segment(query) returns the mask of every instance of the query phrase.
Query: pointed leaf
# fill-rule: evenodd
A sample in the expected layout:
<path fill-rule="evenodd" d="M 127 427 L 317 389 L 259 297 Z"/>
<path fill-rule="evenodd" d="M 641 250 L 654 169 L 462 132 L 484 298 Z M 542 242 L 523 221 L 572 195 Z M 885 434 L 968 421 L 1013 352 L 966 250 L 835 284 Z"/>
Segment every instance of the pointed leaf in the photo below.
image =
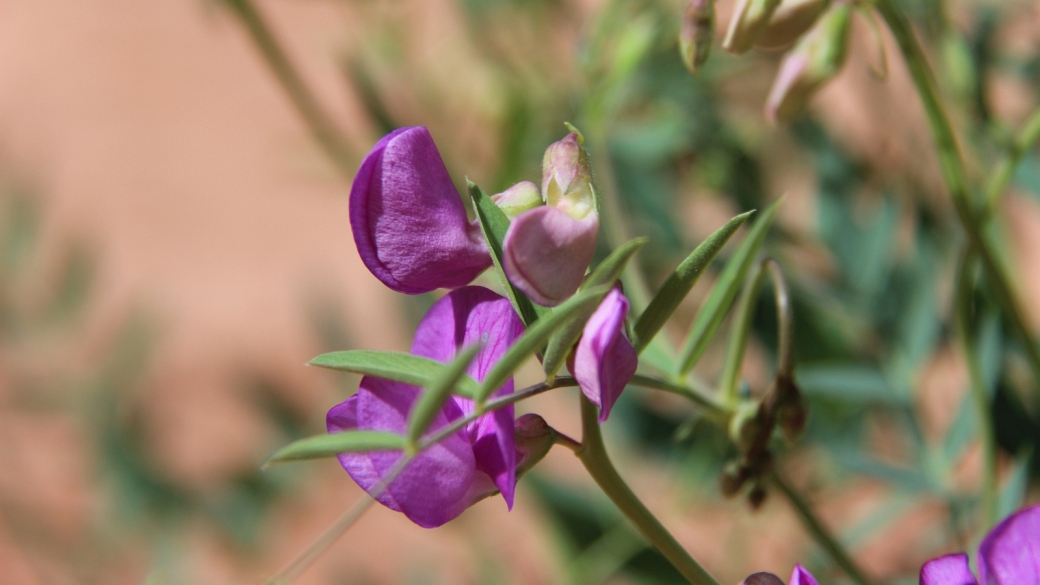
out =
<path fill-rule="evenodd" d="M 680 264 L 664 283 L 633 326 L 633 345 L 637 352 L 641 352 L 667 321 L 721 249 L 754 211 L 750 211 L 733 218 L 704 241 Z"/>
<path fill-rule="evenodd" d="M 466 348 L 457 355 L 453 362 L 443 369 L 441 373 L 427 385 L 426 390 L 419 398 L 410 412 L 408 424 L 408 442 L 414 445 L 425 432 L 459 381 L 465 377 L 467 369 L 483 346 L 483 343 L 477 343 Z"/>
<path fill-rule="evenodd" d="M 383 450 L 403 450 L 405 446 L 405 438 L 391 433 L 372 431 L 346 431 L 338 433 L 313 436 L 296 441 L 277 451 L 264 463 L 264 467 L 283 462 L 332 457 L 340 453 L 376 451 Z"/>
<path fill-rule="evenodd" d="M 585 324 L 595 310 L 597 302 L 588 308 L 572 321 L 560 329 L 550 338 L 543 362 L 543 370 L 551 380 L 559 370 L 573 347 L 582 334 Z M 583 289 L 611 285 L 618 279 L 632 257 L 649 240 L 646 238 L 636 238 L 618 248 L 599 264 L 582 285 Z"/>
<path fill-rule="evenodd" d="M 772 204 L 753 225 L 744 241 L 722 271 L 710 294 L 698 312 L 689 333 L 681 355 L 679 374 L 686 374 L 693 368 L 707 347 L 732 303 L 747 273 L 751 267 L 776 214 L 781 199 Z"/>
<path fill-rule="evenodd" d="M 308 365 L 372 376 L 397 381 L 416 386 L 428 386 L 441 375 L 448 366 L 436 361 L 406 353 L 368 350 L 352 350 L 323 354 L 311 360 Z M 477 382 L 468 376 L 463 376 L 454 390 L 459 395 L 472 398 L 477 388 Z"/>
<path fill-rule="evenodd" d="M 517 339 L 486 376 L 476 394 L 476 401 L 481 404 L 515 372 L 526 359 L 540 349 L 554 332 L 577 318 L 583 309 L 596 306 L 601 298 L 610 290 L 611 286 L 602 286 L 581 291 L 554 309 L 552 313 L 540 319 Z"/>
<path fill-rule="evenodd" d="M 471 182 L 467 181 L 470 196 L 473 202 L 477 219 L 492 257 L 496 271 L 504 285 L 508 296 L 516 311 L 526 326 L 530 326 L 542 316 L 550 312 L 549 308 L 537 305 L 529 300 L 524 293 L 511 284 L 505 275 L 502 262 L 503 256 L 503 242 L 510 225 L 510 221 L 502 212 L 478 186 Z"/>

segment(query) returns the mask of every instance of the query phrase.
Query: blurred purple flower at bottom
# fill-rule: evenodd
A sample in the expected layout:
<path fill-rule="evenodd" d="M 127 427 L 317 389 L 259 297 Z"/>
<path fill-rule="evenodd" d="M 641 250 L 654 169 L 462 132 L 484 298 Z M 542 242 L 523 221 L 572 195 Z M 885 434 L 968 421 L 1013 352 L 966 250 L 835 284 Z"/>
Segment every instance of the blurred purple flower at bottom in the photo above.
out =
<path fill-rule="evenodd" d="M 782 580 L 774 574 L 762 572 L 764 573 L 756 573 L 746 578 L 740 585 L 783 585 Z M 819 585 L 815 579 L 801 564 L 797 564 L 793 570 L 788 585 Z"/>
<path fill-rule="evenodd" d="M 624 333 L 624 324 L 629 308 L 629 302 L 617 287 L 608 293 L 587 322 L 574 354 L 571 370 L 585 396 L 600 408 L 599 422 L 603 422 L 608 418 L 611 408 L 635 373 L 638 365 L 638 358 L 634 349 Z"/>
<path fill-rule="evenodd" d="M 919 581 L 921 585 L 1026 585 L 1040 584 L 1040 504 L 1020 511 L 1008 517 L 989 532 L 979 547 L 978 562 L 978 582 L 970 569 L 968 555 L 963 553 L 945 555 L 929 561 L 922 567 Z"/>
<path fill-rule="evenodd" d="M 516 481 L 517 452 L 514 443 L 514 408 L 509 406 L 484 415 L 449 437 L 418 454 L 376 499 L 389 508 L 401 512 L 418 525 L 429 528 L 439 526 L 458 516 L 470 505 L 499 490 L 511 509 Z M 485 288 L 469 286 L 451 292 L 432 306 L 418 326 L 411 353 L 442 362 L 450 362 L 461 348 L 483 341 L 484 345 L 469 368 L 468 374 L 480 381 L 521 333 L 523 326 L 508 300 Z M 331 409 L 327 416 L 327 428 L 330 433 L 359 429 L 405 434 L 410 411 L 422 388 L 366 375 L 362 380 L 357 394 Z M 357 483 L 372 495 L 382 486 L 384 478 L 403 455 L 400 451 L 376 451 L 365 453 L 346 453 L 338 456 L 340 463 Z M 473 401 L 452 395 L 430 425 L 430 433 L 474 411 Z M 493 396 L 507 395 L 514 391 L 511 377 Z"/>
<path fill-rule="evenodd" d="M 457 288 L 468 284 L 493 263 L 478 225 L 468 222 L 466 211 L 428 130 L 424 127 L 400 128 L 383 137 L 363 160 L 353 182 L 350 195 L 350 222 L 355 242 L 361 258 L 368 269 L 389 288 L 402 293 L 417 294 L 441 288 Z"/>

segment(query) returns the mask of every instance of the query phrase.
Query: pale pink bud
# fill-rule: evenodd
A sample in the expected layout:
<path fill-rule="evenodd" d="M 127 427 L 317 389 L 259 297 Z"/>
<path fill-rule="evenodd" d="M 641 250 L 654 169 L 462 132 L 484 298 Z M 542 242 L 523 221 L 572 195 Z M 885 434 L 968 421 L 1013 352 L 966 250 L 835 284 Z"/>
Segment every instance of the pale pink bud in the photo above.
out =
<path fill-rule="evenodd" d="M 722 44 L 723 48 L 734 54 L 743 54 L 753 46 L 768 24 L 774 12 L 780 4 L 780 0 L 738 0 L 737 4 L 729 25 L 726 36 Z"/>
<path fill-rule="evenodd" d="M 714 0 L 689 0 L 685 7 L 679 37 L 680 53 L 684 63 L 691 73 L 695 75 L 708 58 L 712 47 L 715 25 L 715 15 Z"/>
<path fill-rule="evenodd" d="M 783 50 L 794 44 L 802 35 L 808 31 L 830 4 L 830 0 L 782 0 L 780 6 L 776 9 L 764 30 L 755 43 L 756 47 L 766 50 Z"/>

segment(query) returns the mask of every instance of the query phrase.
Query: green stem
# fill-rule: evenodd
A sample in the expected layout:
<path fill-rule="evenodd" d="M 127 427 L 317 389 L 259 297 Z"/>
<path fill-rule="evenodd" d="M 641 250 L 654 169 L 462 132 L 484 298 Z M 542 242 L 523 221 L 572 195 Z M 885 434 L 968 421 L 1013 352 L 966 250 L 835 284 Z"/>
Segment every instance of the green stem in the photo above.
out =
<path fill-rule="evenodd" d="M 738 384 L 745 350 L 750 333 L 752 318 L 758 294 L 765 276 L 763 268 L 763 261 L 752 268 L 752 272 L 748 274 L 743 291 L 735 309 L 733 322 L 719 384 L 724 403 L 730 408 L 734 408 L 738 402 Z"/>
<path fill-rule="evenodd" d="M 688 399 L 706 411 L 709 415 L 717 417 L 726 417 L 730 411 L 710 397 L 706 389 L 698 389 L 680 383 L 636 373 L 630 381 L 630 385 L 664 391 L 681 396 Z"/>
<path fill-rule="evenodd" d="M 995 212 L 1000 199 L 1023 157 L 1040 138 L 1040 109 L 1037 109 L 1030 117 L 1021 131 L 1011 144 L 1007 154 L 995 171 L 987 185 L 986 192 L 986 218 L 992 217 Z"/>
<path fill-rule="evenodd" d="M 251 0 L 222 0 L 239 17 L 271 71 L 275 76 L 314 137 L 341 173 L 348 178 L 352 178 L 355 170 L 350 151 L 340 134 L 294 66 L 275 36 L 263 16 Z"/>
<path fill-rule="evenodd" d="M 1004 314 L 1023 346 L 1035 380 L 1040 387 L 1040 351 L 1027 327 L 1023 312 L 993 245 L 982 229 L 979 216 L 972 200 L 971 193 L 955 134 L 939 98 L 934 79 L 923 51 L 907 19 L 892 0 L 877 0 L 875 6 L 885 19 L 902 52 L 921 99 L 935 139 L 942 173 L 949 190 L 959 218 L 966 232 L 971 246 L 980 257 L 987 280 Z"/>
<path fill-rule="evenodd" d="M 840 543 L 822 523 L 800 493 L 783 478 L 778 471 L 774 470 L 769 473 L 769 477 L 784 495 L 794 508 L 800 519 L 815 541 L 851 579 L 860 585 L 871 585 L 869 581 Z"/>
<path fill-rule="evenodd" d="M 615 469 L 606 452 L 597 418 L 599 409 L 581 394 L 581 412 L 583 432 L 582 447 L 577 455 L 590 475 L 619 509 L 635 526 L 644 537 L 659 550 L 666 559 L 693 585 L 718 585 L 717 581 L 699 565 L 631 490 Z"/>
<path fill-rule="evenodd" d="M 971 330 L 972 301 L 977 263 L 977 257 L 969 251 L 965 251 L 958 272 L 955 302 L 957 333 L 967 363 L 970 379 L 970 387 L 977 413 L 983 448 L 983 478 L 982 495 L 985 525 L 983 531 L 987 531 L 999 521 L 999 509 L 997 487 L 997 448 L 995 434 L 990 409 L 990 403 L 977 350 Z"/>

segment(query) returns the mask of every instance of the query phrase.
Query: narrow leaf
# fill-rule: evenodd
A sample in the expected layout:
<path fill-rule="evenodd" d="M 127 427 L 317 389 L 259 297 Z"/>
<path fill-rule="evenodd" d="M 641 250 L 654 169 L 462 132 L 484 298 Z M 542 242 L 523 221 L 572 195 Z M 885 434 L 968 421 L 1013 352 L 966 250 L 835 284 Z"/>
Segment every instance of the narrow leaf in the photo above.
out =
<path fill-rule="evenodd" d="M 763 212 L 760 218 L 756 220 L 744 241 L 726 265 L 694 320 L 681 354 L 679 373 L 686 374 L 692 369 L 706 349 L 732 303 L 747 273 L 751 267 L 776 214 L 779 204 L 783 200 L 778 200 Z"/>
<path fill-rule="evenodd" d="M 309 365 L 383 378 L 417 386 L 429 386 L 440 377 L 448 366 L 436 361 L 406 353 L 368 350 L 351 350 L 323 354 L 311 360 Z M 477 388 L 477 383 L 468 376 L 463 376 L 456 385 L 455 391 L 462 396 L 472 398 Z"/>
<path fill-rule="evenodd" d="M 680 264 L 664 283 L 636 322 L 633 331 L 633 346 L 640 353 L 663 326 L 722 248 L 753 212 L 749 211 L 733 218 L 704 241 Z"/>
<path fill-rule="evenodd" d="M 551 380 L 562 366 L 571 349 L 580 337 L 587 321 L 595 310 L 597 303 L 591 305 L 572 321 L 557 331 L 550 339 L 543 360 L 543 370 Z M 636 238 L 618 248 L 599 264 L 582 285 L 583 289 L 604 286 L 611 286 L 618 279 L 632 257 L 649 240 L 646 238 Z"/>
<path fill-rule="evenodd" d="M 458 354 L 454 360 L 427 386 L 426 390 L 416 402 L 409 416 L 408 427 L 408 443 L 414 445 L 425 432 L 451 393 L 453 389 L 465 375 L 468 367 L 472 363 L 483 344 L 477 343 L 466 348 Z"/>
<path fill-rule="evenodd" d="M 279 450 L 275 453 L 264 463 L 264 467 L 283 462 L 332 457 L 340 453 L 388 450 L 403 450 L 405 446 L 405 438 L 391 433 L 375 431 L 346 431 L 337 433 L 314 436 L 298 440 Z"/>
<path fill-rule="evenodd" d="M 508 281 L 503 268 L 503 242 L 511 222 L 502 212 L 477 185 L 467 180 L 469 193 L 473 202 L 477 219 L 492 257 L 496 270 L 516 311 L 526 326 L 530 326 L 541 317 L 551 311 L 547 308 L 539 306 L 528 299 L 525 294 Z"/>
<path fill-rule="evenodd" d="M 503 384 L 523 362 L 541 348 L 555 331 L 574 320 L 585 308 L 596 305 L 610 289 L 609 285 L 581 291 L 554 309 L 552 313 L 540 319 L 523 334 L 506 352 L 486 376 L 476 394 L 476 402 L 481 403 Z"/>

